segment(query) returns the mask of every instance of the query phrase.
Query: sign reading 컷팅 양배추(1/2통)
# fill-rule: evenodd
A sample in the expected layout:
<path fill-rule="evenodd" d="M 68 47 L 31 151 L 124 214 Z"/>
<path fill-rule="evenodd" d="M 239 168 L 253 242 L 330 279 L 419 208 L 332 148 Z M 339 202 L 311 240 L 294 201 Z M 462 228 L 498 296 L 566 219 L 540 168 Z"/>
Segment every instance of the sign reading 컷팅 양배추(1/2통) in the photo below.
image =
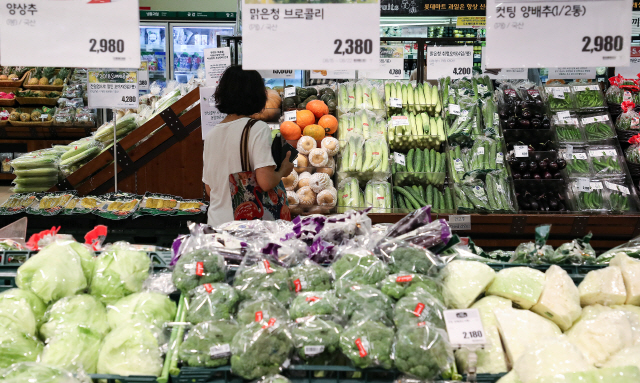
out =
<path fill-rule="evenodd" d="M 107 70 L 89 70 L 87 74 L 87 91 L 88 103 L 90 108 L 113 108 L 128 109 L 137 108 L 139 104 L 138 100 L 139 94 L 138 86 L 137 69 L 126 71 Z"/>
<path fill-rule="evenodd" d="M 7 66 L 29 66 L 107 68 L 121 69 L 138 68 L 141 60 L 140 51 L 140 37 L 138 1 L 124 0 L 105 2 L 92 2 L 83 0 L 67 1 L 30 0 L 26 2 L 0 1 L 0 34 L 6 38 L 0 39 L 0 52 L 4 53 L 0 59 L 0 64 Z M 28 49 L 36 42 L 42 41 L 44 36 L 56 36 L 63 40 L 53 43 L 39 43 L 35 49 Z"/>
<path fill-rule="evenodd" d="M 285 5 L 284 0 L 242 0 L 243 49 L 243 65 L 244 69 L 313 70 L 319 68 L 327 70 L 337 70 L 354 69 L 359 70 L 376 69 L 379 64 L 379 49 L 380 45 L 379 30 L 380 13 L 379 0 L 346 0 L 340 3 L 322 1 L 310 3 L 305 0 L 288 0 Z"/>
<path fill-rule="evenodd" d="M 486 62 L 488 67 L 535 68 L 574 67 L 592 67 L 628 65 L 631 36 L 631 25 L 627 22 L 611 22 L 611 20 L 631 20 L 632 0 L 593 0 L 589 1 L 571 0 L 558 1 L 554 0 L 543 1 L 525 0 L 487 0 Z"/>

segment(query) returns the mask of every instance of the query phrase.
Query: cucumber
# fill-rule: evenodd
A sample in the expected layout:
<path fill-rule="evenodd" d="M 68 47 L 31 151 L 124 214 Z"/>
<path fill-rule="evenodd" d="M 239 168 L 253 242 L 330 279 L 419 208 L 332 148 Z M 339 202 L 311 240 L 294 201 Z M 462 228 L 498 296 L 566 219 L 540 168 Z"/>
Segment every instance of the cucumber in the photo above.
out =
<path fill-rule="evenodd" d="M 401 195 L 407 199 L 407 201 L 411 203 L 412 207 L 406 207 L 410 209 L 413 208 L 418 209 L 421 207 L 418 202 L 411 193 L 399 186 L 394 186 L 394 191 L 401 194 Z"/>
<path fill-rule="evenodd" d="M 419 208 L 427 205 L 426 201 L 421 197 L 420 196 L 418 190 L 417 192 L 417 188 L 415 189 L 411 187 L 407 186 L 404 186 L 405 190 L 411 194 L 418 203 L 420 205 L 416 208 Z"/>

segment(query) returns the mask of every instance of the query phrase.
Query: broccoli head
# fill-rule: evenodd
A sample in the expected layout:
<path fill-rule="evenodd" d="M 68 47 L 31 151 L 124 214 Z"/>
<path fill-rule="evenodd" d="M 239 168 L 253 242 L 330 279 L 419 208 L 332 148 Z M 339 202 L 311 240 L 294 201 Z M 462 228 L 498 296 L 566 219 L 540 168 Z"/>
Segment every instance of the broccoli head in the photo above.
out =
<path fill-rule="evenodd" d="M 374 285 L 384 279 L 389 273 L 387 265 L 373 254 L 369 252 L 362 251 L 348 254 L 343 254 L 332 266 L 337 279 L 344 279 L 356 283 L 367 284 Z"/>
<path fill-rule="evenodd" d="M 184 341 L 180 347 L 179 352 L 180 359 L 189 366 L 194 367 L 217 367 L 229 364 L 230 356 L 230 344 L 234 336 L 239 330 L 239 325 L 231 321 L 209 321 L 200 323 L 192 328 L 186 336 Z"/>
<path fill-rule="evenodd" d="M 238 310 L 237 322 L 243 325 L 247 325 L 253 322 L 268 322 L 270 318 L 275 318 L 279 321 L 284 321 L 288 320 L 289 316 L 286 308 L 276 301 L 263 300 L 245 301 L 241 303 Z"/>
<path fill-rule="evenodd" d="M 327 365 L 334 364 L 339 354 L 340 335 L 343 330 L 341 326 L 332 321 L 323 319 L 320 317 L 311 317 L 296 321 L 296 323 L 292 330 L 293 341 L 296 352 L 300 359 L 311 365 Z"/>
<path fill-rule="evenodd" d="M 427 249 L 412 245 L 404 245 L 394 249 L 388 254 L 390 272 L 394 274 L 404 272 L 423 274 L 428 274 L 435 271 L 437 268 L 435 260 L 437 257 Z"/>
<path fill-rule="evenodd" d="M 405 273 L 393 274 L 387 277 L 387 278 L 378 284 L 383 293 L 397 300 L 408 294 L 413 292 L 420 288 L 421 288 L 431 293 L 431 294 L 442 302 L 444 302 L 440 284 L 432 278 L 420 274 Z"/>
<path fill-rule="evenodd" d="M 254 322 L 246 326 L 236 333 L 231 343 L 231 369 L 234 374 L 246 379 L 255 379 L 266 375 L 278 373 L 282 365 L 289 359 L 293 346 L 290 333 L 287 331 L 285 322 L 281 322 L 273 318 L 269 323 L 258 322 Z"/>
<path fill-rule="evenodd" d="M 417 326 L 403 326 L 398 329 L 395 340 L 394 347 L 395 364 L 399 371 L 423 380 L 438 380 L 441 378 L 445 380 L 460 379 L 454 366 L 454 361 L 453 352 L 447 340 L 447 337 L 442 330 L 427 324 Z"/>
<path fill-rule="evenodd" d="M 240 294 L 242 299 L 253 299 L 268 298 L 270 295 L 284 305 L 288 305 L 292 297 L 288 271 L 284 268 L 266 260 L 262 260 L 250 265 L 242 265 L 236 274 L 234 280 L 234 286 Z"/>
<path fill-rule="evenodd" d="M 310 291 L 325 291 L 331 289 L 332 277 L 331 273 L 324 267 L 309 261 L 289 269 L 290 281 L 291 279 L 295 293 Z"/>
<path fill-rule="evenodd" d="M 322 291 L 320 292 L 306 292 L 298 294 L 290 306 L 290 317 L 294 320 L 302 317 L 318 315 L 332 315 L 336 313 L 338 309 L 338 301 L 334 291 Z"/>
<path fill-rule="evenodd" d="M 230 319 L 235 312 L 236 307 L 239 301 L 239 296 L 235 289 L 227 284 L 223 283 L 215 283 L 211 284 L 207 283 L 194 289 L 189 292 L 189 296 L 186 320 L 194 324 L 214 320 Z"/>
<path fill-rule="evenodd" d="M 186 293 L 199 286 L 206 283 L 214 283 L 224 281 L 226 274 L 226 268 L 223 256 L 212 251 L 204 249 L 198 249 L 183 254 L 177 262 L 172 275 L 173 282 L 177 288 Z"/>
<path fill-rule="evenodd" d="M 379 321 L 363 321 L 348 327 L 340 336 L 340 347 L 342 351 L 353 363 L 357 368 L 381 367 L 387 369 L 393 368 L 393 363 L 391 357 L 392 347 L 394 332 L 393 328 L 386 326 Z"/>
<path fill-rule="evenodd" d="M 446 308 L 443 303 L 436 298 L 430 293 L 422 288 L 418 288 L 413 292 L 405 296 L 398 301 L 395 306 L 393 315 L 395 324 L 399 327 L 404 325 L 417 326 L 423 322 L 427 322 L 440 329 L 445 329 L 444 312 Z"/>
<path fill-rule="evenodd" d="M 368 285 L 352 285 L 347 289 L 342 289 L 340 293 L 341 298 L 338 303 L 339 312 L 341 316 L 348 319 L 352 322 L 358 321 L 363 318 L 376 319 L 391 319 L 393 311 L 391 299 L 376 288 Z"/>

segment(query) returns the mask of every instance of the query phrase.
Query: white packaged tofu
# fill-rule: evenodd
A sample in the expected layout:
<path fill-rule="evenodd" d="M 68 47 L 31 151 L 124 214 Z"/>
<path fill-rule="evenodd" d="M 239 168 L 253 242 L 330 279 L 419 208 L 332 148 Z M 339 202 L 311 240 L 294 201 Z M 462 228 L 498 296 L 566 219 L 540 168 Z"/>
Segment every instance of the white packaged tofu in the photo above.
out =
<path fill-rule="evenodd" d="M 621 270 L 626 290 L 626 305 L 640 305 L 640 260 L 634 259 L 623 253 L 619 253 L 610 261 L 610 266 L 618 266 Z"/>
<path fill-rule="evenodd" d="M 528 309 L 536 304 L 543 290 L 545 279 L 544 273 L 538 270 L 526 267 L 513 267 L 500 270 L 487 290 L 487 294 L 500 296 L 511 300 L 523 309 Z"/>
<path fill-rule="evenodd" d="M 545 279 L 544 288 L 538 302 L 530 309 L 533 311 L 557 324 L 562 331 L 566 331 L 572 326 L 574 321 L 580 317 L 582 309 L 580 303 L 580 295 L 578 289 L 573 281 L 566 271 L 556 265 L 552 265 L 545 273 Z"/>
<path fill-rule="evenodd" d="M 462 309 L 469 308 L 482 293 L 484 293 L 487 287 L 493 280 L 495 276 L 495 271 L 485 264 L 474 261 L 454 260 L 447 265 L 442 271 L 443 281 L 443 294 L 446 306 L 452 309 Z"/>
<path fill-rule="evenodd" d="M 580 294 L 580 302 L 583 307 L 588 305 L 601 304 L 607 306 L 624 304 L 626 301 L 626 291 L 621 270 L 618 266 L 610 266 L 603 269 L 590 271 L 585 277 L 578 287 Z"/>

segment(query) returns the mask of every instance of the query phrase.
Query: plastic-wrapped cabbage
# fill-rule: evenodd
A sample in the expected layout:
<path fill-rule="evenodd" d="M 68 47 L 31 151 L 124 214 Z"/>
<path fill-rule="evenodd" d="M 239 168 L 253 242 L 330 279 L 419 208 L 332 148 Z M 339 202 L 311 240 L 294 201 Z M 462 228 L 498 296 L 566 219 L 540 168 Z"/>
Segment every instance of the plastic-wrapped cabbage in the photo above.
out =
<path fill-rule="evenodd" d="M 291 335 L 286 328 L 286 323 L 273 318 L 266 324 L 259 322 L 255 322 L 246 326 L 237 332 L 232 341 L 230 346 L 232 355 L 231 360 L 231 369 L 234 374 L 246 379 L 255 379 L 265 375 L 274 374 L 279 372 L 283 364 L 288 361 L 293 347 Z"/>
<path fill-rule="evenodd" d="M 101 343 L 102 345 L 102 334 L 96 332 L 82 326 L 77 326 L 64 329 L 58 332 L 50 339 L 45 347 L 41 358 L 41 362 L 47 365 L 65 369 L 71 371 L 82 371 L 89 374 L 95 374 Z"/>
<path fill-rule="evenodd" d="M 50 338 L 59 330 L 79 326 L 84 326 L 104 336 L 109 332 L 110 327 L 107 318 L 107 313 L 103 304 L 94 297 L 89 295 L 84 294 L 61 299 L 49 308 L 45 315 L 45 322 L 41 327 L 40 332 L 41 338 L 46 340 Z"/>
<path fill-rule="evenodd" d="M 124 376 L 137 375 L 148 375 L 159 376 L 162 370 L 163 358 L 157 337 L 159 333 L 158 329 L 147 323 L 126 323 L 113 330 L 105 337 L 98 357 L 97 374 L 111 374 Z"/>
<path fill-rule="evenodd" d="M 23 299 L 28 303 L 35 317 L 38 327 L 40 326 L 44 319 L 44 315 L 46 311 L 47 307 L 37 295 L 28 290 L 13 288 L 0 293 L 0 308 L 4 302 L 11 301 L 19 301 Z"/>
<path fill-rule="evenodd" d="M 615 367 L 634 366 L 640 368 L 640 344 L 634 346 L 623 349 L 618 352 L 614 354 L 604 363 L 603 368 L 611 367 Z"/>
<path fill-rule="evenodd" d="M 36 338 L 30 334 L 5 328 L 0 328 L 0 368 L 6 368 L 15 363 L 23 362 L 36 361 L 43 349 L 43 344 Z"/>
<path fill-rule="evenodd" d="M 453 309 L 464 309 L 470 307 L 492 282 L 495 276 L 495 271 L 485 264 L 479 262 L 471 261 L 453 260 L 444 268 L 441 274 L 443 278 L 443 294 L 446 306 Z"/>
<path fill-rule="evenodd" d="M 230 344 L 233 338 L 240 328 L 238 324 L 233 321 L 221 320 L 204 322 L 198 324 L 189 330 L 179 350 L 179 358 L 190 367 L 217 367 L 229 364 L 230 356 Z"/>
<path fill-rule="evenodd" d="M 172 301 L 169 297 L 163 294 L 151 292 L 141 292 L 132 294 L 119 300 L 115 304 L 107 306 L 107 316 L 108 322 L 111 328 L 115 328 L 120 325 L 127 322 L 146 322 L 161 327 L 167 322 L 174 320 L 177 310 L 176 303 Z"/>
<path fill-rule="evenodd" d="M 375 285 L 386 277 L 389 273 L 387 265 L 373 254 L 365 249 L 357 248 L 345 248 L 339 255 L 337 259 L 331 266 L 335 273 L 337 279 L 343 279 L 355 283 Z"/>
<path fill-rule="evenodd" d="M 623 311 L 626 315 L 629 321 L 632 328 L 633 336 L 633 344 L 640 344 L 640 307 L 633 305 L 615 305 L 610 308 L 617 310 Z"/>
<path fill-rule="evenodd" d="M 323 315 L 333 315 L 337 313 L 338 309 L 338 299 L 333 291 L 320 291 L 318 292 L 307 292 L 298 294 L 291 304 L 289 312 L 291 319 L 295 320 L 296 319 L 308 316 Z"/>
<path fill-rule="evenodd" d="M 253 322 L 261 322 L 263 321 L 268 322 L 271 318 L 275 318 L 281 322 L 289 320 L 289 315 L 285 307 L 277 301 L 261 300 L 255 300 L 253 301 L 243 301 L 239 306 L 237 318 L 238 323 L 242 325 L 247 325 Z"/>
<path fill-rule="evenodd" d="M 224 281 L 226 276 L 226 269 L 224 257 L 216 252 L 206 249 L 198 249 L 182 254 L 175 266 L 172 277 L 173 281 L 177 288 L 186 293 L 197 287 L 206 283 L 214 283 Z"/>
<path fill-rule="evenodd" d="M 46 304 L 59 299 L 79 293 L 86 289 L 90 281 L 93 270 L 93 253 L 84 246 L 74 241 L 65 241 L 61 240 L 50 243 L 19 267 L 16 277 L 16 283 L 18 287 L 31 291 Z"/>
<path fill-rule="evenodd" d="M 640 369 L 635 366 L 626 366 L 622 367 L 617 367 L 603 368 L 588 372 L 588 374 L 593 377 L 593 382 L 620 383 L 634 383 L 640 381 Z"/>
<path fill-rule="evenodd" d="M 222 320 L 231 319 L 235 313 L 237 305 L 240 299 L 238 294 L 234 288 L 224 283 L 208 283 L 197 287 L 189 292 L 189 297 L 186 320 L 195 324 L 207 321 Z"/>
<path fill-rule="evenodd" d="M 90 287 L 90 294 L 99 298 L 104 304 L 112 304 L 121 298 L 130 294 L 141 291 L 142 285 L 149 275 L 151 264 L 150 258 L 145 251 L 135 250 L 127 242 L 117 242 L 104 251 L 95 261 L 95 272 Z"/>
<path fill-rule="evenodd" d="M 619 267 L 621 271 L 626 289 L 626 305 L 640 305 L 640 260 L 634 259 L 623 253 L 619 253 L 611 260 L 610 265 Z"/>
<path fill-rule="evenodd" d="M 497 295 L 511 300 L 523 309 L 528 309 L 536 304 L 543 290 L 545 279 L 545 274 L 541 271 L 526 267 L 514 267 L 500 270 L 496 275 L 493 281 L 486 291 L 487 295 Z"/>
<path fill-rule="evenodd" d="M 385 294 L 397 300 L 419 288 L 421 288 L 431 293 L 431 294 L 442 302 L 444 302 L 441 285 L 434 279 L 420 274 L 404 273 L 392 274 L 379 283 L 380 290 Z"/>
<path fill-rule="evenodd" d="M 305 260 L 302 264 L 293 267 L 289 269 L 289 273 L 295 292 L 297 293 L 309 291 L 323 291 L 330 290 L 333 278 L 330 272 L 330 270 L 309 260 Z"/>
<path fill-rule="evenodd" d="M 284 305 L 288 305 L 292 297 L 292 293 L 287 269 L 278 265 L 274 262 L 263 257 L 255 256 L 246 256 L 243 261 L 236 274 L 234 280 L 234 286 L 239 292 L 243 299 L 267 299 L 271 296 Z"/>
<path fill-rule="evenodd" d="M 547 376 L 554 376 L 558 374 L 590 371 L 594 367 L 588 362 L 577 347 L 564 337 L 555 337 L 550 339 L 543 339 L 531 346 L 518 358 L 513 367 L 521 381 L 524 383 L 536 382 L 537 379 Z"/>
<path fill-rule="evenodd" d="M 335 363 L 339 355 L 340 337 L 340 333 L 344 330 L 341 326 L 330 320 L 319 317 L 310 317 L 297 320 L 292 330 L 293 341 L 296 353 L 301 360 L 311 365 L 330 365 Z"/>
<path fill-rule="evenodd" d="M 573 281 L 566 271 L 555 265 L 551 265 L 545 273 L 545 277 L 544 288 L 536 304 L 530 309 L 533 311 L 554 322 L 564 331 L 568 330 L 573 324 L 575 320 L 579 318 L 582 310 L 580 304 L 580 298 L 578 289 Z"/>
<path fill-rule="evenodd" d="M 45 365 L 41 363 L 23 362 L 25 363 L 17 363 L 1 373 L 0 377 L 3 383 L 23 383 L 30 382 L 45 383 L 91 383 L 91 379 L 83 374 L 75 376 L 69 372 L 58 368 Z"/>
<path fill-rule="evenodd" d="M 575 239 L 570 242 L 564 243 L 557 248 L 553 254 L 546 254 L 551 256 L 543 259 L 544 263 L 559 264 L 567 264 L 580 265 L 585 263 L 590 264 L 595 263 L 596 256 L 595 251 L 589 243 L 592 236 L 591 232 L 581 239 Z"/>
<path fill-rule="evenodd" d="M 407 325 L 416 327 L 423 322 L 427 322 L 437 328 L 445 329 L 444 312 L 446 308 L 441 302 L 427 291 L 420 288 L 412 293 L 407 295 L 399 300 L 396 304 L 394 310 L 394 321 L 397 327 Z"/>
<path fill-rule="evenodd" d="M 597 304 L 608 306 L 625 304 L 627 298 L 626 291 L 621 269 L 616 266 L 610 266 L 603 269 L 589 271 L 578 287 L 581 302 L 582 307 Z"/>
<path fill-rule="evenodd" d="M 452 350 L 445 332 L 426 323 L 419 326 L 411 325 L 399 327 L 397 331 L 393 348 L 395 364 L 399 371 L 423 380 L 437 380 L 441 378 L 445 380 L 461 380 L 462 377 L 458 375 Z"/>
<path fill-rule="evenodd" d="M 392 346 L 394 339 L 394 329 L 389 327 L 378 321 L 370 320 L 359 322 L 348 326 L 342 333 L 340 337 L 340 347 L 342 351 L 353 363 L 357 368 L 381 367 L 387 369 L 393 368 L 392 353 Z"/>
<path fill-rule="evenodd" d="M 369 285 L 342 284 L 338 284 L 337 294 L 341 297 L 338 303 L 340 316 L 347 318 L 352 322 L 358 322 L 364 318 L 375 320 L 381 320 L 384 322 L 392 318 L 393 309 L 392 300 L 386 295 L 374 287 Z"/>
<path fill-rule="evenodd" d="M 34 336 L 37 335 L 37 321 L 29 303 L 23 299 L 16 300 L 2 299 L 0 302 L 0 328 L 4 328 L 27 333 Z"/>

